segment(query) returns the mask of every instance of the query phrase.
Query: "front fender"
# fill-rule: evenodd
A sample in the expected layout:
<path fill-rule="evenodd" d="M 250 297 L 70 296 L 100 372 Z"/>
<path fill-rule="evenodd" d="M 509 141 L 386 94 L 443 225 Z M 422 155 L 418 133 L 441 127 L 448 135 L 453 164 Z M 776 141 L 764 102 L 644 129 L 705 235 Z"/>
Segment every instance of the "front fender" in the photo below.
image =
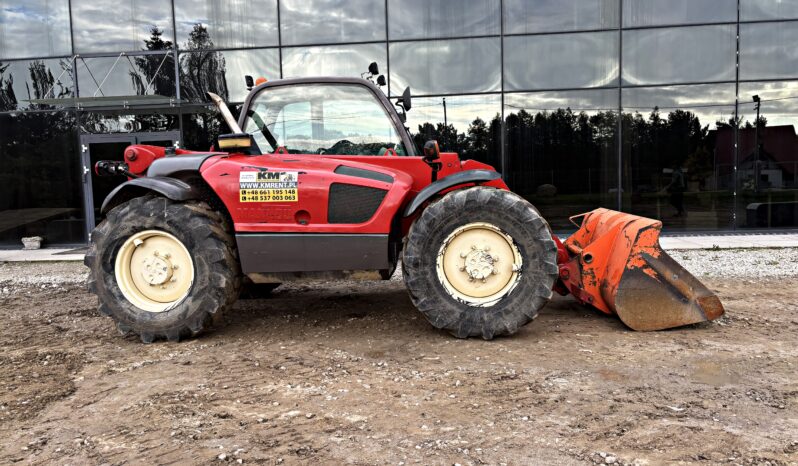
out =
<path fill-rule="evenodd" d="M 159 176 L 132 179 L 118 186 L 105 198 L 101 208 L 101 213 L 105 214 L 114 207 L 127 200 L 151 192 L 157 193 L 162 196 L 175 201 L 183 201 L 201 198 L 199 194 L 195 188 L 186 182 L 174 178 Z"/>
<path fill-rule="evenodd" d="M 459 185 L 491 182 L 500 179 L 501 175 L 497 171 L 482 169 L 476 169 L 459 172 L 440 179 L 432 183 L 420 191 L 418 195 L 414 198 L 406 208 L 404 212 L 404 217 L 408 217 L 412 215 L 426 202 L 439 193 L 446 190 Z"/>

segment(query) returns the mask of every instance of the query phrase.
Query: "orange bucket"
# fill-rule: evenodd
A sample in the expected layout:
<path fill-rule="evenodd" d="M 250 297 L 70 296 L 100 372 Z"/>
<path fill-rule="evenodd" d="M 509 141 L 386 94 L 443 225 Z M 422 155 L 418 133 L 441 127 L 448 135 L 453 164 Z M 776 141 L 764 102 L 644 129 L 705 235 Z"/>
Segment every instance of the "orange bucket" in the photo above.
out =
<path fill-rule="evenodd" d="M 597 209 L 588 213 L 575 216 L 570 219 L 581 228 L 563 243 L 571 255 L 568 262 L 560 265 L 560 277 L 563 283 L 577 299 L 609 314 L 615 314 L 630 328 L 640 331 L 653 331 L 713 320 L 723 315 L 724 309 L 718 297 L 659 247 L 659 238 L 663 223 L 659 221 L 606 209 Z M 581 225 L 574 221 L 582 217 Z"/>

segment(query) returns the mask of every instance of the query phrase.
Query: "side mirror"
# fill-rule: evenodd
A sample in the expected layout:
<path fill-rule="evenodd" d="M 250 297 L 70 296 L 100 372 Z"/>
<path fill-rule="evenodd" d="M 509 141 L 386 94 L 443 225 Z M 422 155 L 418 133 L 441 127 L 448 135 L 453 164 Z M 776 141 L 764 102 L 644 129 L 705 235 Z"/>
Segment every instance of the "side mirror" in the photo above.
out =
<path fill-rule="evenodd" d="M 386 79 L 384 75 L 380 75 L 377 79 L 377 85 L 381 87 L 385 86 L 386 84 Z"/>
<path fill-rule="evenodd" d="M 423 158 L 425 162 L 434 162 L 440 158 L 440 151 L 438 143 L 436 140 L 429 140 L 424 144 L 423 151 Z"/>
<path fill-rule="evenodd" d="M 371 62 L 368 68 L 369 73 L 373 75 L 377 75 L 379 74 L 378 65 L 376 62 Z"/>
<path fill-rule="evenodd" d="M 402 105 L 405 111 L 409 111 L 411 108 L 411 92 L 409 87 L 407 87 L 404 91 L 402 95 Z"/>
<path fill-rule="evenodd" d="M 246 86 L 248 91 L 252 90 L 252 89 L 254 86 L 255 85 L 253 77 L 249 75 L 247 75 L 245 76 L 245 80 Z"/>

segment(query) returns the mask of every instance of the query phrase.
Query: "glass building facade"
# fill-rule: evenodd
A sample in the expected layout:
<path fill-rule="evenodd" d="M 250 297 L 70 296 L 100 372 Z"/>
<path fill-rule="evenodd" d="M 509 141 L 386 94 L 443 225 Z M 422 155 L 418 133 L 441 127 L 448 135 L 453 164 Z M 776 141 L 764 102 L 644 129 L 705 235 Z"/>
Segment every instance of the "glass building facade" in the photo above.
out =
<path fill-rule="evenodd" d="M 385 91 L 396 97 L 409 85 L 415 97 L 407 122 L 417 144 L 436 138 L 443 149 L 495 165 L 512 189 L 532 201 L 559 232 L 572 229 L 567 217 L 601 206 L 661 219 L 669 232 L 798 228 L 798 0 L 128 0 L 0 0 L 0 245 L 18 245 L 22 236 L 43 235 L 47 244 L 83 244 L 103 196 L 113 187 L 86 170 L 96 158 L 121 158 L 123 147 L 138 142 L 206 149 L 225 127 L 204 97 L 209 90 L 236 104 L 242 102 L 247 92 L 243 75 L 272 79 L 319 75 L 359 76 L 375 60 L 388 81 Z"/>

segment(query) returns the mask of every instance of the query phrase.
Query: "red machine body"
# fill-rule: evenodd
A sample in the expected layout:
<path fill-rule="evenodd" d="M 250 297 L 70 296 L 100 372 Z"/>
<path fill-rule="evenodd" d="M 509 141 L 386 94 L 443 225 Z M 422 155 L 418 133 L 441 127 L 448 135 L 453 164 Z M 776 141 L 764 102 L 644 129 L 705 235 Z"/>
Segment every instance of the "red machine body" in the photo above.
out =
<path fill-rule="evenodd" d="M 209 199 L 232 223 L 243 272 L 266 282 L 282 280 L 297 273 L 327 271 L 378 271 L 383 278 L 389 277 L 400 258 L 403 242 L 416 218 L 431 203 L 452 191 L 479 185 L 510 190 L 490 165 L 471 160 L 461 161 L 457 153 L 439 153 L 435 142 L 431 154 L 417 155 L 402 120 L 385 95 L 369 82 L 342 78 L 318 78 L 262 84 L 250 93 L 241 113 L 235 134 L 227 135 L 228 152 L 201 152 L 153 146 L 129 146 L 123 155 L 130 181 L 110 194 L 102 208 L 104 212 L 131 198 L 151 190 L 174 200 Z M 553 289 L 606 312 L 616 314 L 630 327 L 637 330 L 655 330 L 715 319 L 724 313 L 718 298 L 674 261 L 659 246 L 658 237 L 662 225 L 658 221 L 598 208 L 584 216 L 578 231 L 563 243 L 552 233 L 556 245 L 559 276 Z M 337 82 L 366 87 L 385 109 L 385 117 L 391 120 L 408 153 L 399 156 L 393 146 L 382 147 L 381 155 L 334 155 L 320 149 L 319 153 L 291 153 L 266 130 L 261 129 L 273 151 L 259 149 L 244 120 L 252 114 L 253 98 L 273 87 L 314 83 L 320 86 Z M 266 111 L 263 118 L 274 117 Z"/>

